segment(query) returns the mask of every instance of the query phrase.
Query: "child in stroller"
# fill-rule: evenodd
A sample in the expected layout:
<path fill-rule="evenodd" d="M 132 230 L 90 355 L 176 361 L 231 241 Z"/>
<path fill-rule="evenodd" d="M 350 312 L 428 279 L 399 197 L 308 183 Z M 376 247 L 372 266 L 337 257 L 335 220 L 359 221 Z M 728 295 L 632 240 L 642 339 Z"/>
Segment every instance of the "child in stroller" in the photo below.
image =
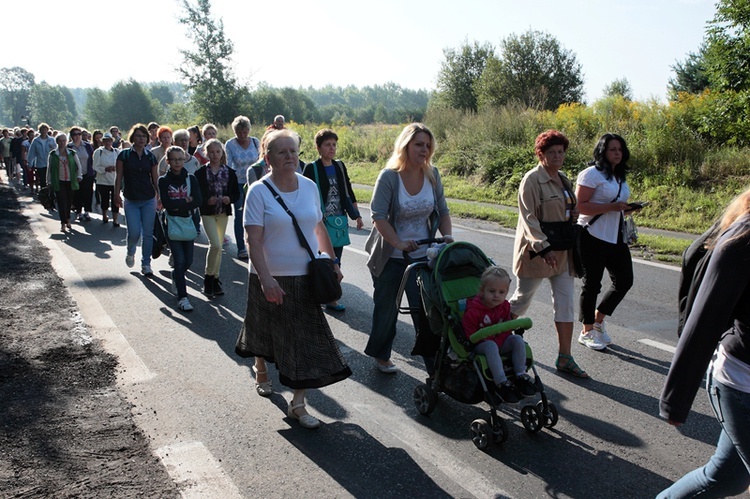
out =
<path fill-rule="evenodd" d="M 536 390 L 534 384 L 526 371 L 526 350 L 523 336 L 515 335 L 509 330 L 484 339 L 473 347 L 474 352 L 485 356 L 494 382 L 497 386 L 497 392 L 505 403 L 517 403 L 523 398 L 535 396 Z M 496 265 L 491 265 L 481 275 L 479 293 L 467 301 L 462 323 L 467 340 L 479 329 L 499 323 L 511 320 L 510 306 L 507 297 L 511 279 L 507 271 Z M 515 376 L 515 383 L 507 378 L 500 354 L 510 354 Z"/>

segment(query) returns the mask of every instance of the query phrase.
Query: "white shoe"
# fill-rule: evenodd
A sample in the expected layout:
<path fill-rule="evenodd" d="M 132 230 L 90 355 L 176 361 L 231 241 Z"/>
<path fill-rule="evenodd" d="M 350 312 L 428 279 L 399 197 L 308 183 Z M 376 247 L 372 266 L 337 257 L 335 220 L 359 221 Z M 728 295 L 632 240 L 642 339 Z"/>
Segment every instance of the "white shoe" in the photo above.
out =
<path fill-rule="evenodd" d="M 594 329 L 593 329 L 587 332 L 581 331 L 581 332 L 578 338 L 578 342 L 583 345 L 591 349 L 597 350 L 601 350 L 605 349 L 607 345 L 602 341 L 600 332 Z"/>
<path fill-rule="evenodd" d="M 190 303 L 187 297 L 184 297 L 179 300 L 178 305 L 179 309 L 186 312 L 190 312 L 193 311 L 193 307 Z"/>
<path fill-rule="evenodd" d="M 600 323 L 594 323 L 593 328 L 599 332 L 602 342 L 608 345 L 612 343 L 612 340 L 607 331 L 604 322 Z"/>

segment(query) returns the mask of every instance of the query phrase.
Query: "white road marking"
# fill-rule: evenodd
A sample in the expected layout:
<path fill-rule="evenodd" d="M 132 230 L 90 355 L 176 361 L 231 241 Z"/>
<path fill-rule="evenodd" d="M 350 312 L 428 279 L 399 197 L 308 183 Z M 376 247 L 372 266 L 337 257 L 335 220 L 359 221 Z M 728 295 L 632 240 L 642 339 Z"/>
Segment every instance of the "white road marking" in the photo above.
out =
<path fill-rule="evenodd" d="M 125 337 L 120 331 L 62 250 L 50 237 L 40 217 L 28 208 L 24 210 L 24 215 L 28 217 L 30 225 L 38 240 L 48 248 L 52 256 L 51 263 L 56 273 L 64 280 L 66 288 L 78 305 L 80 312 L 92 335 L 101 340 L 105 350 L 117 357 L 119 370 L 118 377 L 118 383 L 133 384 L 149 380 L 155 376 L 135 352 Z"/>
<path fill-rule="evenodd" d="M 225 499 L 242 498 L 240 491 L 223 470 L 217 461 L 206 447 L 200 442 L 181 442 L 159 448 L 156 452 L 169 474 L 180 490 L 182 497 L 190 499 L 195 498 L 220 498 Z"/>
<path fill-rule="evenodd" d="M 480 473 L 468 466 L 464 466 L 457 462 L 455 454 L 445 450 L 445 446 L 439 443 L 432 437 L 425 436 L 421 430 L 421 426 L 406 417 L 398 410 L 399 414 L 396 418 L 388 411 L 365 404 L 356 404 L 352 407 L 366 418 L 378 425 L 379 429 L 387 432 L 396 439 L 400 441 L 404 447 L 410 448 L 412 453 L 419 455 L 437 468 L 457 484 L 458 484 L 474 497 L 512 497 L 506 491 L 498 490 L 497 486 Z M 468 446 L 474 446 L 469 439 L 464 442 Z M 467 422 L 467 435 L 469 422 Z"/>
<path fill-rule="evenodd" d="M 673 354 L 676 350 L 676 348 L 670 345 L 652 340 L 648 339 L 641 339 L 637 342 L 644 344 L 648 346 L 654 347 Z"/>

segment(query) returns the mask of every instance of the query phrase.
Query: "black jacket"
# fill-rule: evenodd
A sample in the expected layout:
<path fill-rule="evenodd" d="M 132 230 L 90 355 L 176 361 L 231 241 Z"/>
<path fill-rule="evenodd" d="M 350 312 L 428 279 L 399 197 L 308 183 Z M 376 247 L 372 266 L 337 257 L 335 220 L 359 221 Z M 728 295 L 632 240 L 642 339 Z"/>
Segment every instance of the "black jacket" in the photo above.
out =
<path fill-rule="evenodd" d="M 200 211 L 201 215 L 211 215 L 215 214 L 215 210 L 214 206 L 208 204 L 208 200 L 211 195 L 208 189 L 207 171 L 210 165 L 206 164 L 197 170 L 194 174 L 198 182 L 200 188 L 202 199 L 202 203 L 200 207 Z M 224 207 L 224 212 L 228 215 L 232 215 L 232 206 L 240 198 L 240 193 L 239 186 L 236 174 L 231 168 L 228 168 L 229 173 L 227 192 L 224 194 L 230 198 L 230 203 Z"/>
<path fill-rule="evenodd" d="M 335 160 L 332 162 L 336 168 L 336 175 L 340 194 L 341 192 L 341 205 L 345 212 L 353 221 L 360 217 L 359 211 L 354 206 L 357 201 L 352 188 L 346 167 L 343 162 Z M 303 171 L 303 175 L 311 180 L 315 181 L 315 173 L 314 168 L 318 168 L 318 176 L 321 181 L 318 185 L 319 190 L 322 196 L 323 204 L 322 208 L 325 212 L 325 204 L 327 200 L 329 188 L 328 177 L 320 159 L 306 165 Z"/>

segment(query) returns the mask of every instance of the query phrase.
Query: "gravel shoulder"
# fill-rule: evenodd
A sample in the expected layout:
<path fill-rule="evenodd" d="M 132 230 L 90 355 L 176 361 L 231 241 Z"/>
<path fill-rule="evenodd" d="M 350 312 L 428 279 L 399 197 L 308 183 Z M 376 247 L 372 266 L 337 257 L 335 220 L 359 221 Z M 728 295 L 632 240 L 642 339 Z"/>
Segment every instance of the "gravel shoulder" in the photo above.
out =
<path fill-rule="evenodd" d="M 162 464 L 149 447 L 148 439 L 134 423 L 130 404 L 116 388 L 117 359 L 108 353 L 93 339 L 80 319 L 76 305 L 59 277 L 51 267 L 49 251 L 35 238 L 16 195 L 15 188 L 4 182 L 0 186 L 0 246 L 4 249 L 0 262 L 0 492 L 1 497 L 180 497 L 179 492 Z"/>

